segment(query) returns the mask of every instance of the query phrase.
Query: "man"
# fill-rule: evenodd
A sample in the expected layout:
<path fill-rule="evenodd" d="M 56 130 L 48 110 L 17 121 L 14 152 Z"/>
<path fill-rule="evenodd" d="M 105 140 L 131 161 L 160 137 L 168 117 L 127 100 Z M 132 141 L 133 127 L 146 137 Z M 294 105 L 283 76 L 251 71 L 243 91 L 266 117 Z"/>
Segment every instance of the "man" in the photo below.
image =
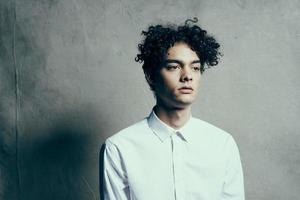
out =
<path fill-rule="evenodd" d="M 107 200 L 125 200 L 129 199 L 142 200 L 244 200 L 244 194 L 243 173 L 237 145 L 230 134 L 202 120 L 192 117 L 191 112 L 192 105 L 197 95 L 201 77 L 206 68 L 217 65 L 220 54 L 218 50 L 220 46 L 213 37 L 208 35 L 206 31 L 196 25 L 192 25 L 188 23 L 198 21 L 186 20 L 184 25 L 150 26 L 148 30 L 142 32 L 145 37 L 144 41 L 139 45 L 140 54 L 136 56 L 136 61 L 143 62 L 143 68 L 146 79 L 156 98 L 156 104 L 148 117 L 108 138 L 105 142 L 103 154 L 103 169 L 101 169 L 101 185 L 103 198 Z"/>

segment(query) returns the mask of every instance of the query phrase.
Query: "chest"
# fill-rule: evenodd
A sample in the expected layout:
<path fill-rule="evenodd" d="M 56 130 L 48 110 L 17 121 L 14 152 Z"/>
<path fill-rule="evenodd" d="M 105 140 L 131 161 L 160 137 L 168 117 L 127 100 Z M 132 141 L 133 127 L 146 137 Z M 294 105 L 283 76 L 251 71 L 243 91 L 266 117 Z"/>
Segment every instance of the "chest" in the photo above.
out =
<path fill-rule="evenodd" d="M 224 174 L 226 161 L 222 153 L 222 148 L 211 146 L 205 143 L 196 145 L 185 142 L 177 138 L 166 141 L 162 143 L 158 143 L 154 145 L 143 145 L 131 149 L 126 153 L 131 155 L 125 162 L 127 172 L 128 176 L 128 180 L 131 190 L 133 196 L 141 197 L 137 199 L 145 199 L 145 193 L 149 199 L 172 199 L 177 195 L 177 199 L 214 199 L 216 198 L 209 195 L 212 194 L 219 194 L 222 188 Z"/>

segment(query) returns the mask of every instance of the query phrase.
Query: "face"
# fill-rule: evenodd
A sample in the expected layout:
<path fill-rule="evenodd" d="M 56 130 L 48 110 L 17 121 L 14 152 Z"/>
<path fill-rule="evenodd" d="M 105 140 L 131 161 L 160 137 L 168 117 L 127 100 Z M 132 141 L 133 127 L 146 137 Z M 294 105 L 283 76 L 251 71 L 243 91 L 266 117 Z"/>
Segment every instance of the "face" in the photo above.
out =
<path fill-rule="evenodd" d="M 201 75 L 200 70 L 200 60 L 196 53 L 185 43 L 175 43 L 175 45 L 169 49 L 167 53 L 165 62 L 155 77 L 154 89 L 156 96 L 158 104 L 162 104 L 170 108 L 184 108 L 191 105 L 195 99 L 198 93 Z"/>

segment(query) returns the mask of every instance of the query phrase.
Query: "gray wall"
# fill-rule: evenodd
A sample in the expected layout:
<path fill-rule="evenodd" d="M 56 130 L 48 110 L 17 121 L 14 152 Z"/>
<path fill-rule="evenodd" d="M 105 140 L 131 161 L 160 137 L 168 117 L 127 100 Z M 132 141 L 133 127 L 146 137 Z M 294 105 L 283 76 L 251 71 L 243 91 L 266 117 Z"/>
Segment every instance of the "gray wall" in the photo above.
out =
<path fill-rule="evenodd" d="M 199 24 L 215 35 L 222 45 L 223 58 L 218 66 L 207 71 L 203 77 L 200 95 L 193 108 L 193 115 L 218 126 L 231 133 L 239 145 L 245 176 L 246 197 L 250 200 L 265 199 L 297 199 L 300 195 L 300 122 L 300 100 L 299 38 L 300 34 L 299 17 L 300 2 L 296 0 L 253 1 L 237 0 L 184 1 L 174 0 L 165 1 L 95 0 L 26 0 L 0 0 L 0 181 L 0 199 L 16 199 L 20 200 L 51 199 L 82 200 L 99 198 L 98 183 L 98 158 L 100 146 L 106 137 L 148 115 L 154 103 L 154 99 L 145 82 L 140 64 L 134 62 L 141 31 L 149 25 L 164 22 L 183 22 L 186 18 L 197 16 L 200 20 Z"/>

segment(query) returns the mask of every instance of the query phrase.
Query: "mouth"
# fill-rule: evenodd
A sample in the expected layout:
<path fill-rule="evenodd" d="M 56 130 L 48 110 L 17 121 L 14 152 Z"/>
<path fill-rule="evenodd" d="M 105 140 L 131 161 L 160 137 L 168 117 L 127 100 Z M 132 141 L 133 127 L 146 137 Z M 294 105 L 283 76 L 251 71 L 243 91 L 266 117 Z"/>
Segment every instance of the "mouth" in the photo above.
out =
<path fill-rule="evenodd" d="M 185 86 L 178 89 L 178 90 L 183 93 L 188 94 L 192 92 L 194 90 L 192 89 L 194 88 Z"/>

